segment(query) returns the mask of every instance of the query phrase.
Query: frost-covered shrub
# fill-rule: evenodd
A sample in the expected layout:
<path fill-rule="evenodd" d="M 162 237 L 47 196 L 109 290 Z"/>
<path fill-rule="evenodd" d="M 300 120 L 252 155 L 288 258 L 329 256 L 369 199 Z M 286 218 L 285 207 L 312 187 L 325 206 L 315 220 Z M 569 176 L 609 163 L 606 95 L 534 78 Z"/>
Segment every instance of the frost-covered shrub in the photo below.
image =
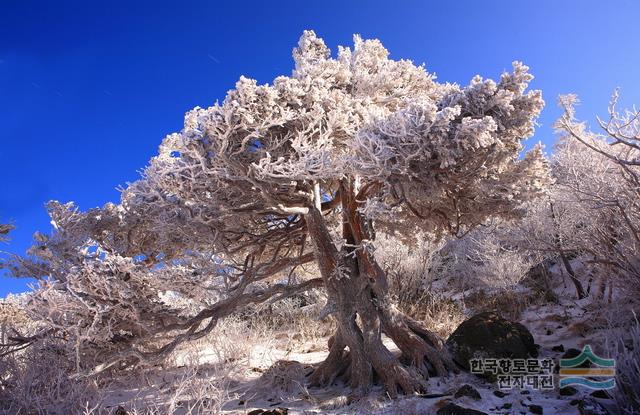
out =
<path fill-rule="evenodd" d="M 444 241 L 437 241 L 431 234 L 417 232 L 411 241 L 402 240 L 385 233 L 379 233 L 376 238 L 375 245 L 375 254 L 389 281 L 389 286 L 391 291 L 400 303 L 407 303 L 414 302 L 424 295 L 425 291 L 429 291 L 434 280 L 449 274 L 449 264 L 441 254 L 441 250 L 444 245 Z"/>
<path fill-rule="evenodd" d="M 434 287 L 434 283 L 442 279 L 451 278 L 454 269 L 452 260 L 443 254 L 442 248 L 446 245 L 444 241 L 436 241 L 431 234 L 418 233 L 413 241 L 407 242 L 382 233 L 377 237 L 375 255 L 388 276 L 390 292 L 396 300 L 399 308 L 408 315 L 422 322 L 431 330 L 446 338 L 465 318 L 463 306 L 450 298 Z"/>
<path fill-rule="evenodd" d="M 48 333 L 46 323 L 33 319 L 28 309 L 29 295 L 10 296 L 0 301 L 0 413 L 35 414 L 81 413 L 86 404 L 94 404 L 100 401 L 100 394 L 95 380 L 81 379 L 72 379 L 75 370 L 75 354 L 72 347 L 61 337 L 52 333 Z M 46 337 L 38 338 L 42 333 L 47 333 Z"/>
<path fill-rule="evenodd" d="M 616 387 L 613 392 L 614 397 L 619 408 L 626 414 L 640 414 L 640 323 L 634 312 L 635 320 L 630 328 L 623 333 L 616 336 L 612 339 L 608 339 L 608 349 L 611 356 L 615 357 L 616 361 Z"/>
<path fill-rule="evenodd" d="M 61 339 L 53 339 L 39 342 L 30 347 L 18 352 L 0 358 L 0 412 L 16 414 L 51 414 L 82 413 L 88 404 L 91 407 L 99 403 L 101 398 L 100 389 L 97 379 L 77 378 L 72 377 L 75 367 L 74 355 Z"/>
<path fill-rule="evenodd" d="M 535 262 L 528 251 L 518 244 L 513 234 L 514 224 L 503 223 L 496 225 L 490 225 L 478 228 L 460 240 L 452 243 L 448 250 L 449 254 L 455 258 L 455 272 L 465 278 L 467 286 L 501 290 L 512 290 L 524 277 Z"/>

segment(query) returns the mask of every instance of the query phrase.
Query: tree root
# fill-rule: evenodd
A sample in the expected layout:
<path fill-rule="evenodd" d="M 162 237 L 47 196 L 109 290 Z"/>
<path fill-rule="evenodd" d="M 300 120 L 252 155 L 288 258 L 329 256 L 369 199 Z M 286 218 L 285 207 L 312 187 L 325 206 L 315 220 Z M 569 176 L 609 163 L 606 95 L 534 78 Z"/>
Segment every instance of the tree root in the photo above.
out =
<path fill-rule="evenodd" d="M 401 351 L 401 357 L 397 358 L 382 343 L 381 337 L 369 323 L 365 323 L 362 331 L 358 328 L 358 335 L 362 345 L 359 365 L 365 364 L 370 366 L 373 376 L 367 375 L 366 370 L 354 371 L 352 366 L 354 354 L 348 347 L 339 329 L 329 340 L 329 354 L 325 361 L 320 364 L 310 376 L 310 386 L 326 387 L 339 379 L 350 385 L 353 391 L 351 398 L 356 399 L 366 394 L 375 383 L 383 385 L 391 398 L 395 398 L 400 394 L 425 394 L 427 390 L 427 379 L 433 374 L 444 378 L 451 372 L 457 373 L 458 369 L 440 338 L 394 308 L 378 309 L 380 329 L 391 338 Z"/>
<path fill-rule="evenodd" d="M 450 372 L 459 373 L 458 369 L 441 339 L 435 334 L 426 329 L 418 322 L 403 314 L 393 307 L 387 307 L 382 314 L 383 331 L 391 338 L 402 353 L 403 360 L 407 361 L 421 374 L 427 379 L 432 372 L 440 377 L 447 377 Z"/>

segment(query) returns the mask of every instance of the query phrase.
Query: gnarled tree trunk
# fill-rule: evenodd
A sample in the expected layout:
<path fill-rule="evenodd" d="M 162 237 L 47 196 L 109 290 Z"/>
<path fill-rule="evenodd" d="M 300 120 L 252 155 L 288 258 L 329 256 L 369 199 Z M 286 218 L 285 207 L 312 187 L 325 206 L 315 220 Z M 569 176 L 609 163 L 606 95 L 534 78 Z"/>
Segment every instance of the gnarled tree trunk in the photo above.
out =
<path fill-rule="evenodd" d="M 346 245 L 339 251 L 335 245 L 320 210 L 312 208 L 306 218 L 308 231 L 314 245 L 316 257 L 328 293 L 329 301 L 327 305 L 337 322 L 337 330 L 329 342 L 329 354 L 326 360 L 316 369 L 311 378 L 311 385 L 323 386 L 332 383 L 337 377 L 342 377 L 347 381 L 356 397 L 366 394 L 376 380 L 385 385 L 390 396 L 395 397 L 399 390 L 407 394 L 425 392 L 427 379 L 431 372 L 441 377 L 456 369 L 441 339 L 421 326 L 418 322 L 401 313 L 392 303 L 388 290 L 386 276 L 373 257 L 361 244 L 371 238 L 365 219 L 357 211 L 357 198 L 352 183 L 343 183 L 340 190 L 343 216 L 343 235 Z M 383 333 L 390 337 L 401 351 L 400 359 L 391 353 L 382 340 Z"/>

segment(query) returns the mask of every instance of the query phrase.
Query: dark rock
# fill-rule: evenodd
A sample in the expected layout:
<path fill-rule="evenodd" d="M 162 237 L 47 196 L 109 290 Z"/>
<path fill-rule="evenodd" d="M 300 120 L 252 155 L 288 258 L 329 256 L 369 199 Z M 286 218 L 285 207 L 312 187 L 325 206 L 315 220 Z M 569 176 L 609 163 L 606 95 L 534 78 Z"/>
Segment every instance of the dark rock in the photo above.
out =
<path fill-rule="evenodd" d="M 448 394 L 437 393 L 433 394 L 426 394 L 420 395 L 418 396 L 424 399 L 431 399 L 443 397 L 452 395 L 450 393 Z"/>
<path fill-rule="evenodd" d="M 527 328 L 519 323 L 509 321 L 492 312 L 483 312 L 472 317 L 465 321 L 451 334 L 446 343 L 455 361 L 466 370 L 470 370 L 469 360 L 473 358 L 519 358 L 538 357 L 533 337 Z"/>
<path fill-rule="evenodd" d="M 577 406 L 580 415 L 608 415 L 609 413 L 602 405 L 595 401 L 586 399 L 579 402 Z"/>
<path fill-rule="evenodd" d="M 448 403 L 448 404 L 439 409 L 436 413 L 438 415 L 487 415 L 486 413 L 476 410 L 459 406 L 453 403 Z"/>
<path fill-rule="evenodd" d="M 458 390 L 454 395 L 455 398 L 459 398 L 464 396 L 469 397 L 475 400 L 481 400 L 481 396 L 477 390 L 470 385 L 466 384 L 461 387 Z"/>
<path fill-rule="evenodd" d="M 529 411 L 534 414 L 542 415 L 543 413 L 543 409 L 541 406 L 537 405 L 530 405 L 529 407 Z"/>
<path fill-rule="evenodd" d="M 511 409 L 512 407 L 512 403 L 506 403 L 499 409 Z"/>
<path fill-rule="evenodd" d="M 593 397 L 601 399 L 612 399 L 610 395 L 604 390 L 597 390 L 590 394 Z"/>
<path fill-rule="evenodd" d="M 509 395 L 509 394 L 499 390 L 497 390 L 492 393 L 499 398 L 504 398 L 504 397 Z"/>
<path fill-rule="evenodd" d="M 546 330 L 546 335 L 552 335 L 553 333 L 553 331 L 549 329 Z"/>
<path fill-rule="evenodd" d="M 525 389 L 526 390 L 522 390 L 521 393 L 523 395 L 529 395 L 531 392 L 530 391 Z"/>
<path fill-rule="evenodd" d="M 560 345 L 554 346 L 551 350 L 555 352 L 564 352 L 565 350 L 563 345 L 561 343 Z"/>
<path fill-rule="evenodd" d="M 122 406 L 118 406 L 118 407 L 114 413 L 114 415 L 128 415 L 128 413 Z"/>
<path fill-rule="evenodd" d="M 578 399 L 574 399 L 570 401 L 570 405 L 572 406 L 576 406 L 577 405 L 582 401 Z"/>
<path fill-rule="evenodd" d="M 570 396 L 574 395 L 578 392 L 576 388 L 569 386 L 567 386 L 560 389 L 559 392 L 561 396 Z"/>

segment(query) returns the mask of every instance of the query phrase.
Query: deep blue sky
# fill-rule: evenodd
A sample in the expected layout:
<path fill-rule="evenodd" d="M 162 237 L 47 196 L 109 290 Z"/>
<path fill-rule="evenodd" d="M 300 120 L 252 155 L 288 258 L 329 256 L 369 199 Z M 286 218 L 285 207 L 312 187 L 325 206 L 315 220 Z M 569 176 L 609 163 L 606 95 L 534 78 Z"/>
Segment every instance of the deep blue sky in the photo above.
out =
<path fill-rule="evenodd" d="M 554 102 L 559 93 L 576 92 L 583 102 L 578 115 L 589 119 L 604 112 L 613 88 L 621 86 L 624 104 L 640 103 L 640 1 L 457 1 L 382 1 L 190 2 L 129 2 L 0 0 L 0 164 L 2 171 L 0 198 L 0 221 L 12 221 L 17 227 L 11 243 L 0 250 L 24 252 L 35 230 L 50 230 L 43 206 L 47 200 L 75 201 L 83 210 L 119 199 L 116 186 L 136 179 L 138 170 L 153 156 L 163 136 L 181 128 L 184 112 L 195 106 L 207 106 L 222 98 L 241 74 L 266 83 L 279 74 L 289 74 L 292 67 L 291 51 L 303 29 L 314 29 L 334 51 L 337 45 L 350 45 L 353 32 L 381 39 L 394 58 L 407 58 L 423 63 L 442 80 L 466 84 L 475 73 L 495 78 L 516 59 L 526 62 L 536 77 L 532 86 L 543 90 L 547 105 L 534 140 L 553 144 L 552 121 L 560 114 Z M 0 295 L 24 290 L 26 281 L 1 278 Z"/>

